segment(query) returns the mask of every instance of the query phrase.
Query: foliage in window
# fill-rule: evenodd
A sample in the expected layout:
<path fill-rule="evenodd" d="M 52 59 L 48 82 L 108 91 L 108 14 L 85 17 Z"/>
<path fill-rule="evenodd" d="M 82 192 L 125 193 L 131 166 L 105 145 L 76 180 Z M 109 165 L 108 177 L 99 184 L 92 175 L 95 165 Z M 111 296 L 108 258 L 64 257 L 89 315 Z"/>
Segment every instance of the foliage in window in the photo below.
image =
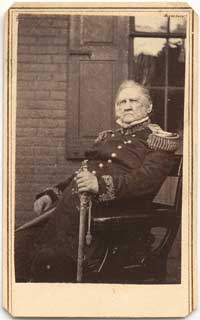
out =
<path fill-rule="evenodd" d="M 170 17 L 170 32 L 173 33 L 185 33 L 186 31 L 186 19 L 183 17 Z"/>
<path fill-rule="evenodd" d="M 164 15 L 159 13 L 154 13 L 153 15 L 150 13 L 145 13 L 141 14 L 141 13 L 137 15 L 136 13 L 135 20 L 135 31 L 144 32 L 166 32 L 167 30 L 168 17 L 164 17 Z"/>
<path fill-rule="evenodd" d="M 146 15 L 138 13 L 132 21 L 131 32 L 132 37 L 131 41 L 133 46 L 130 66 L 131 66 L 130 76 L 136 81 L 144 85 L 149 87 L 154 107 L 152 114 L 152 120 L 160 124 L 165 129 L 175 131 L 181 131 L 183 127 L 184 92 L 185 68 L 185 46 L 184 39 L 186 35 L 186 19 L 182 16 L 169 17 L 161 13 L 156 14 L 147 13 Z M 177 37 L 175 33 L 179 35 Z"/>
<path fill-rule="evenodd" d="M 145 85 L 151 86 L 160 85 L 158 86 L 164 85 L 165 73 L 165 55 L 166 39 L 158 38 L 134 38 L 134 51 L 133 49 L 134 57 L 134 68 L 133 77 L 136 81 Z"/>
<path fill-rule="evenodd" d="M 168 82 L 169 86 L 184 86 L 185 66 L 185 56 L 184 39 L 172 38 L 170 39 L 169 40 L 169 50 L 168 55 L 169 61 L 168 66 L 169 64 L 168 75 Z"/>

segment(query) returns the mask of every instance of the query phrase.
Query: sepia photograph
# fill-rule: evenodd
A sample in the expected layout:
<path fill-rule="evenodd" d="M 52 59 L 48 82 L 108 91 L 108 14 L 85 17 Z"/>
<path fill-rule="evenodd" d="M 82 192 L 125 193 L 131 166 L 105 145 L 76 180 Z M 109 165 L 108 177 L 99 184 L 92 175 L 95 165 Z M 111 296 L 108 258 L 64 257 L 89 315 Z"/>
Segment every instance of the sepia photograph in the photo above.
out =
<path fill-rule="evenodd" d="M 15 263 L 16 281 L 40 281 L 51 282 L 68 281 L 132 283 L 180 283 L 180 248 L 181 234 L 179 230 L 181 218 L 181 171 L 184 101 L 186 20 L 183 16 L 171 17 L 161 13 L 139 14 L 130 17 L 100 16 L 64 16 L 18 15 L 18 39 L 16 155 L 16 225 L 18 226 L 35 216 L 41 216 L 17 230 L 15 237 Z M 158 194 L 162 185 L 162 195 Z M 52 212 L 46 214 L 50 207 Z"/>
<path fill-rule="evenodd" d="M 34 283 L 84 285 L 92 284 L 123 285 L 145 285 L 144 289 L 154 285 L 172 288 L 177 285 L 184 285 L 183 254 L 183 175 L 187 176 L 186 162 L 190 154 L 184 146 L 189 137 L 188 118 L 191 111 L 188 95 L 191 69 L 188 65 L 189 55 L 191 18 L 188 14 L 188 7 L 179 8 L 175 11 L 156 8 L 124 8 L 118 12 L 112 8 L 102 11 L 98 9 L 60 10 L 56 8 L 23 7 L 10 8 L 10 19 L 17 19 L 8 31 L 16 37 L 13 43 L 8 45 L 8 56 L 12 52 L 13 59 L 8 74 L 17 81 L 15 88 L 9 87 L 15 111 L 9 111 L 8 131 L 14 139 L 10 160 L 14 179 L 11 184 L 12 194 L 7 196 L 11 201 L 12 212 L 7 222 L 13 232 L 7 235 L 7 245 L 12 251 L 11 259 L 7 266 L 7 277 L 12 283 L 30 286 Z"/>

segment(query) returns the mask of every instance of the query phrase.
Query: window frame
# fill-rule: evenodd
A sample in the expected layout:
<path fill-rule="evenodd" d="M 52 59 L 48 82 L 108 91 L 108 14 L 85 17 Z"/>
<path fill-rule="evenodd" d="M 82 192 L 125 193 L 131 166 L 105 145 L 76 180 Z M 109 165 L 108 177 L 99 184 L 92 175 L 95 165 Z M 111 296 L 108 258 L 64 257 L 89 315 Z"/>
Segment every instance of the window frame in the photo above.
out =
<path fill-rule="evenodd" d="M 170 17 L 167 17 L 167 31 L 165 32 L 154 32 L 136 31 L 135 28 L 135 16 L 131 16 L 133 17 L 130 17 L 129 32 L 129 44 L 128 67 L 128 78 L 130 79 L 134 79 L 134 55 L 133 44 L 134 38 L 162 38 L 166 39 L 165 58 L 165 73 L 164 84 L 161 86 L 148 86 L 148 89 L 158 90 L 160 89 L 164 90 L 164 130 L 167 130 L 168 126 L 168 102 L 169 91 L 176 90 L 183 90 L 184 92 L 184 86 L 169 86 L 168 83 L 168 77 L 169 55 L 169 39 L 172 38 L 176 38 L 183 39 L 185 42 L 186 36 L 186 32 L 170 32 Z"/>

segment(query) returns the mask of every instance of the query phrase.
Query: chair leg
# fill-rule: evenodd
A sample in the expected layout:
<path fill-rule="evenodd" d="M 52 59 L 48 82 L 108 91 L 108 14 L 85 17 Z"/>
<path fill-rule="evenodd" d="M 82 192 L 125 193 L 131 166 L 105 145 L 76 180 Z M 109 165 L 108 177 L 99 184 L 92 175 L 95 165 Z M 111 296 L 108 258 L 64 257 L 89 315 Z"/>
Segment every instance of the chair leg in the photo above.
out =
<path fill-rule="evenodd" d="M 157 283 L 166 283 L 167 273 L 167 257 L 161 256 L 157 257 L 153 256 L 155 257 L 151 257 L 151 259 L 145 263 L 147 272 L 147 274 L 152 275 L 152 277 L 155 281 Z"/>

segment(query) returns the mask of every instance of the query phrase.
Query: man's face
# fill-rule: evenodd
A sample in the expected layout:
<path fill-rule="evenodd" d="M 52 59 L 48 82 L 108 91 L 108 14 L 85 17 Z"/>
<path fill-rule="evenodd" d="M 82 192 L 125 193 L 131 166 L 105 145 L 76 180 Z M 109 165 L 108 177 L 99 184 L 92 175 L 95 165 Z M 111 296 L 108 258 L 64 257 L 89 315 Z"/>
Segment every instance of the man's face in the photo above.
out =
<path fill-rule="evenodd" d="M 118 97 L 118 99 L 116 109 L 116 116 L 125 124 L 129 124 L 135 121 L 140 120 L 146 117 L 151 110 L 151 106 L 149 106 L 145 105 L 144 100 L 143 94 L 141 89 L 137 87 L 135 87 L 130 88 L 126 88 L 121 91 Z"/>

